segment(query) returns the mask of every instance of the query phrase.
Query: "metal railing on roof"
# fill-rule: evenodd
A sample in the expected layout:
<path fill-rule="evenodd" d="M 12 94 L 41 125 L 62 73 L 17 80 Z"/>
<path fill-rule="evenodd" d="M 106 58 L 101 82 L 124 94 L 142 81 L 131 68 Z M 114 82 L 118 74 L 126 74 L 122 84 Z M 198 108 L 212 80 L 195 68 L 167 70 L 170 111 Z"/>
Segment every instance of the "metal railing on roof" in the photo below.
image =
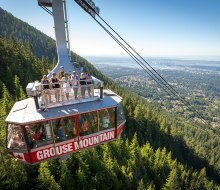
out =
<path fill-rule="evenodd" d="M 47 108 L 54 107 L 61 105 L 63 105 L 73 103 L 77 103 L 95 100 L 99 97 L 94 93 L 94 91 L 95 87 L 91 79 L 87 80 L 69 80 L 67 84 L 67 82 L 60 81 L 55 83 L 44 84 L 40 84 L 38 87 L 37 91 L 39 96 L 38 97 L 39 106 Z"/>

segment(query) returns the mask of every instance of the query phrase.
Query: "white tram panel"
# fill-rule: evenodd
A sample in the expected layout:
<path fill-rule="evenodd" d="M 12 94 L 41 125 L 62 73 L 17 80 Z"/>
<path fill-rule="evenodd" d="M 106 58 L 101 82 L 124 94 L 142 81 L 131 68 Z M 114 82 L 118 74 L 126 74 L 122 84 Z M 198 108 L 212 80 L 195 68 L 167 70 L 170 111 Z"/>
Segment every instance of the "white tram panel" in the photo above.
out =
<path fill-rule="evenodd" d="M 35 103 L 33 98 L 29 98 L 15 103 L 15 104 L 6 119 L 6 122 L 10 123 L 21 124 L 25 124 L 39 122 L 45 120 L 51 120 L 56 118 L 65 117 L 71 115 L 85 113 L 112 107 L 117 107 L 117 106 L 120 102 L 121 104 L 122 98 L 111 91 L 109 90 L 104 90 L 104 96 L 102 100 L 97 100 L 93 101 L 74 104 L 70 105 L 54 107 L 47 110 L 49 111 L 38 111 L 36 108 Z"/>

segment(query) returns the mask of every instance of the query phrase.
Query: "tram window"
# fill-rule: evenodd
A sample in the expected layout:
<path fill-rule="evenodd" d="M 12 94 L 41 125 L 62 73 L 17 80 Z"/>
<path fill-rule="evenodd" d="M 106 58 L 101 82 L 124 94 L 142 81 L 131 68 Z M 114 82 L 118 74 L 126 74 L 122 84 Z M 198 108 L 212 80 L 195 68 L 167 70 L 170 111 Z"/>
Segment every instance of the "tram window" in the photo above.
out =
<path fill-rule="evenodd" d="M 117 108 L 117 124 L 119 125 L 126 120 L 125 119 L 125 118 L 122 106 L 121 105 L 120 103 Z"/>
<path fill-rule="evenodd" d="M 89 114 L 93 115 L 92 116 L 92 124 L 90 130 L 91 133 L 95 133 L 98 132 L 98 122 L 99 124 L 98 112 L 93 112 Z"/>
<path fill-rule="evenodd" d="M 88 113 L 82 114 L 78 116 L 78 124 L 80 131 L 80 135 L 82 136 L 87 135 L 98 132 L 98 117 L 97 112 L 92 112 Z"/>
<path fill-rule="evenodd" d="M 26 125 L 25 128 L 28 140 L 28 141 L 30 148 L 35 148 L 39 147 L 53 143 L 52 135 L 49 122 L 42 122 L 44 123 L 39 123 L 30 125 Z"/>
<path fill-rule="evenodd" d="M 22 130 L 22 126 L 18 125 L 10 124 L 8 124 L 7 131 L 7 148 L 12 149 L 25 149 L 27 148 L 26 145 L 24 136 Z"/>
<path fill-rule="evenodd" d="M 115 108 L 109 108 L 111 109 L 107 109 L 101 110 L 99 111 L 100 125 L 100 130 L 104 130 L 110 128 L 114 128 L 115 126 Z"/>
<path fill-rule="evenodd" d="M 53 125 L 52 123 L 53 127 L 55 136 L 55 141 L 58 142 L 59 142 L 71 139 L 75 137 L 76 137 L 76 133 L 75 126 L 73 119 L 73 116 L 69 117 L 58 119 L 52 121 Z"/>

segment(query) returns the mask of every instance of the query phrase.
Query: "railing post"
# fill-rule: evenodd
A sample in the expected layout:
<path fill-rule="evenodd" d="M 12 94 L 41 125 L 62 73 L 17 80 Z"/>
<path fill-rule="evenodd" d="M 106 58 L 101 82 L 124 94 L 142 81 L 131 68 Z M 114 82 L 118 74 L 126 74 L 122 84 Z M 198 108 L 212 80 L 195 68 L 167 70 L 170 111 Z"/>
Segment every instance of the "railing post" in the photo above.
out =
<path fill-rule="evenodd" d="M 100 89 L 100 99 L 103 99 L 103 82 L 101 82 Z"/>
<path fill-rule="evenodd" d="M 40 109 L 37 95 L 36 90 L 34 90 L 33 93 L 33 95 L 35 103 L 36 109 L 39 110 Z"/>

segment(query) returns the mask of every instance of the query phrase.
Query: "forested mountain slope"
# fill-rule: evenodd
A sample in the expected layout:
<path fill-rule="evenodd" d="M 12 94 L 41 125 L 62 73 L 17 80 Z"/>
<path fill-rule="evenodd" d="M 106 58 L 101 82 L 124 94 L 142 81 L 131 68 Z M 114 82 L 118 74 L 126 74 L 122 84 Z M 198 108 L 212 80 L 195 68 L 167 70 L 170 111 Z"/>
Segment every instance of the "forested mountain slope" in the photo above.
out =
<path fill-rule="evenodd" d="M 47 58 L 52 62 L 54 57 L 55 58 L 56 58 L 55 41 L 51 38 L 47 36 L 43 33 L 19 19 L 15 18 L 15 17 L 4 10 L 0 7 L 0 37 L 12 37 L 19 41 L 20 41 L 24 44 L 31 44 L 31 48 L 33 48 L 33 51 L 35 55 L 39 58 L 43 57 Z"/>
<path fill-rule="evenodd" d="M 25 88 L 27 84 L 27 81 L 33 81 L 37 79 L 39 80 L 42 75 L 42 74 L 47 73 L 47 69 L 51 67 L 49 63 L 46 59 L 38 59 L 34 54 L 29 44 L 22 44 L 21 42 L 17 42 L 14 38 L 6 39 L 8 38 L 0 38 L 0 86 L 2 86 L 3 82 L 7 87 L 10 93 L 14 94 L 13 93 L 15 87 L 14 85 L 15 75 L 18 76 L 21 82 L 22 87 Z"/>
<path fill-rule="evenodd" d="M 50 66 L 45 59 L 37 58 L 28 44 L 23 45 L 14 39 L 0 38 L 0 83 L 1 87 L 0 102 L 0 155 L 0 188 L 3 189 L 106 189 L 220 189 L 219 170 L 220 172 L 220 162 L 219 158 L 220 142 L 218 131 L 214 131 L 204 126 L 189 125 L 185 120 L 178 121 L 175 117 L 159 110 L 152 104 L 147 103 L 141 98 L 132 93 L 127 90 L 122 88 L 96 70 L 93 66 L 80 56 L 73 54 L 78 61 L 80 66 L 89 68 L 92 74 L 104 81 L 106 86 L 120 94 L 123 98 L 123 103 L 127 121 L 126 126 L 121 139 L 116 142 L 110 143 L 72 155 L 70 159 L 66 161 L 54 160 L 46 162 L 40 165 L 32 166 L 28 166 L 18 163 L 5 152 L 5 139 L 4 120 L 11 107 L 15 101 L 25 98 L 23 89 L 29 81 L 35 80 L 39 80 L 41 75 L 45 73 Z M 42 56 L 47 55 L 47 49 Z"/>

